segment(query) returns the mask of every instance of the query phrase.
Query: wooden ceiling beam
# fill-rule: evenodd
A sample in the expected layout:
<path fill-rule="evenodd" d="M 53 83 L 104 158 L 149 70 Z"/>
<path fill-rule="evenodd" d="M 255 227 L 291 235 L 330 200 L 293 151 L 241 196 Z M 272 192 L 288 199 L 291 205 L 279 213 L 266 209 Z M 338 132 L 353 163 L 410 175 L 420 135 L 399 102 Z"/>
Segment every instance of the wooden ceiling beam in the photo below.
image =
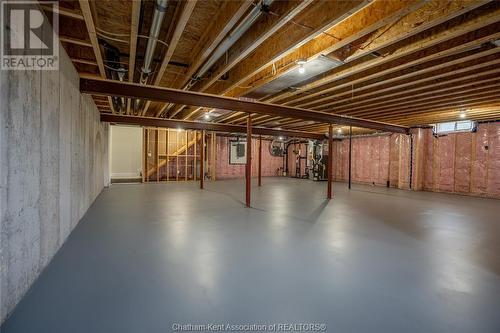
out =
<path fill-rule="evenodd" d="M 291 129 L 298 128 L 303 128 L 303 127 L 300 121 L 287 119 L 285 119 L 281 121 L 280 126 L 283 128 Z M 424 114 L 426 113 L 422 110 L 420 110 L 420 114 Z M 260 125 L 266 125 L 266 123 L 265 122 L 261 122 Z M 367 114 L 366 117 L 370 118 Z M 380 113 L 381 116 L 384 114 Z M 395 121 L 390 120 L 393 122 Z M 395 122 L 395 123 L 399 123 L 397 122 Z"/>
<path fill-rule="evenodd" d="M 217 16 L 211 23 L 193 51 L 193 57 L 190 62 L 189 66 L 186 70 L 184 75 L 173 84 L 173 88 L 180 88 L 188 91 L 192 85 L 191 81 L 196 72 L 208 58 L 227 35 L 236 25 L 241 20 L 243 16 L 254 3 L 250 0 L 235 0 L 233 1 L 225 1 L 218 12 Z M 168 113 L 173 105 L 164 104 L 156 114 Z M 181 107 L 176 106 L 178 110 Z"/>
<path fill-rule="evenodd" d="M 264 118 L 266 118 L 269 116 L 265 115 L 252 114 L 251 116 L 252 120 L 252 124 L 256 124 L 253 122 L 258 122 L 260 120 Z"/>
<path fill-rule="evenodd" d="M 319 107 L 324 108 L 329 106 L 333 107 L 345 101 L 353 102 L 357 99 L 363 97 L 367 97 L 384 92 L 419 83 L 423 83 L 436 78 L 454 75 L 453 70 L 458 70 L 462 72 L 467 71 L 467 67 L 472 66 L 481 65 L 483 61 L 490 61 L 498 56 L 500 48 L 487 46 L 454 54 L 444 57 L 424 62 L 396 71 L 392 71 L 387 74 L 373 77 L 358 81 L 350 86 L 345 86 L 325 93 L 326 96 L 305 100 L 298 103 L 289 103 L 292 105 L 311 108 Z"/>
<path fill-rule="evenodd" d="M 499 89 L 496 89 L 480 94 L 465 95 L 436 103 L 422 103 L 417 105 L 400 108 L 389 109 L 382 113 L 375 113 L 369 112 L 363 113 L 363 116 L 372 119 L 390 119 L 397 115 L 408 115 L 422 113 L 422 115 L 426 111 L 432 111 L 448 107 L 455 106 L 458 108 L 467 103 L 471 103 L 485 100 L 492 101 L 500 101 Z"/>
<path fill-rule="evenodd" d="M 80 78 L 95 79 L 99 79 L 101 78 L 100 74 L 94 73 L 84 72 L 80 72 L 78 73 Z"/>
<path fill-rule="evenodd" d="M 263 14 L 243 36 L 231 46 L 227 53 L 227 57 L 217 62 L 213 67 L 215 69 L 210 77 L 193 87 L 192 90 L 201 92 L 206 90 L 213 84 L 223 75 L 230 70 L 243 59 L 246 57 L 281 28 L 292 20 L 303 10 L 313 2 L 313 0 L 304 0 L 299 2 L 287 0 L 285 1 L 274 1 L 270 7 L 270 11 L 279 15 Z M 174 108 L 169 115 L 170 119 L 174 117 L 183 109 L 183 105 L 179 105 Z M 180 118 L 186 118 L 184 115 Z"/>
<path fill-rule="evenodd" d="M 453 109 L 451 110 L 440 111 L 439 114 L 430 114 L 423 117 L 412 119 L 410 121 L 414 126 L 430 124 L 443 122 L 452 121 L 465 120 L 461 118 L 460 117 L 460 113 Z M 467 117 L 464 119 L 467 120 L 500 120 L 500 116 L 498 112 L 500 106 L 498 103 L 497 106 L 493 108 L 484 108 L 480 107 L 467 111 Z M 409 122 L 404 120 L 400 120 L 402 124 L 403 123 Z"/>
<path fill-rule="evenodd" d="M 391 114 L 386 113 L 385 115 L 364 115 L 371 119 L 390 122 L 408 126 L 427 124 L 433 123 L 431 121 L 425 122 L 421 119 L 428 119 L 429 114 L 432 114 L 434 118 L 440 115 L 444 115 L 440 119 L 443 121 L 448 121 L 457 120 L 459 114 L 461 110 L 476 106 L 483 106 L 486 104 L 500 103 L 499 99 L 495 95 L 496 93 L 492 93 L 472 98 L 452 101 L 446 104 L 442 104 L 438 106 L 431 106 L 424 108 L 419 108 L 416 110 L 411 110 L 411 109 L 400 112 L 395 112 Z M 324 124 L 318 123 L 309 125 L 300 126 L 300 129 L 306 131 L 321 131 L 322 128 L 325 128 Z M 283 128 L 293 130 L 295 127 L 283 126 Z M 452 116 L 445 114 L 445 111 L 450 113 L 452 109 Z M 500 112 L 496 111 L 500 119 Z"/>
<path fill-rule="evenodd" d="M 316 46 L 320 40 L 328 40 L 328 46 L 321 45 L 322 50 L 317 50 L 309 56 L 318 56 L 328 47 L 332 48 L 332 44 L 346 45 L 358 38 L 362 34 L 368 34 L 372 25 L 383 25 L 388 16 L 395 16 L 395 12 L 403 13 L 405 7 L 414 7 L 423 3 L 419 0 L 405 1 L 393 1 L 382 6 L 382 1 L 375 2 L 376 5 L 367 0 L 339 1 L 322 0 L 315 2 L 295 20 L 300 22 L 301 28 L 294 24 L 286 25 L 265 41 L 253 52 L 241 61 L 227 73 L 228 79 L 215 82 L 210 86 L 203 90 L 209 93 L 226 95 L 232 97 L 239 96 L 230 93 L 232 89 L 239 87 L 254 75 L 279 60 L 285 57 L 290 60 L 290 56 L 295 57 L 294 61 L 307 59 L 308 54 L 304 54 L 303 46 L 310 42 Z M 359 23 L 360 14 L 357 20 L 351 20 L 355 15 L 360 13 L 364 15 L 363 25 Z M 196 117 L 196 112 L 189 112 L 184 118 Z M 323 33 L 331 29 L 335 31 L 331 33 Z M 377 29 L 373 26 L 372 30 Z"/>
<path fill-rule="evenodd" d="M 401 99 L 414 99 L 419 96 L 436 94 L 442 91 L 454 90 L 460 87 L 467 88 L 472 84 L 485 83 L 495 80 L 500 70 L 497 66 L 500 62 L 500 58 L 489 62 L 480 62 L 479 65 L 456 71 L 451 70 L 448 77 L 439 76 L 427 78 L 424 83 L 415 84 L 419 82 L 411 82 L 400 87 L 396 84 L 386 89 L 380 89 L 379 93 L 372 98 L 367 98 L 367 96 L 358 96 L 351 101 L 360 101 L 356 103 L 346 102 L 344 106 L 337 106 L 333 108 L 336 113 L 343 113 L 352 110 L 356 110 L 363 106 L 371 109 L 380 104 L 385 104 L 396 103 Z M 243 116 L 238 118 L 227 121 L 230 123 L 239 123 L 244 121 Z M 326 112 L 331 111 L 333 107 L 325 105 L 325 107 L 319 108 L 314 108 Z M 393 93 L 389 94 L 385 92 L 392 90 L 397 91 Z M 297 120 L 288 120 L 288 122 L 297 122 Z M 284 117 L 285 125 L 287 120 Z M 264 121 L 268 119 L 263 118 Z"/>
<path fill-rule="evenodd" d="M 272 123 L 280 119 L 282 119 L 282 117 L 269 117 L 265 119 L 268 120 L 268 123 Z M 257 125 L 260 125 L 267 122 L 262 120 L 264 119 L 261 119 L 257 121 L 256 122 Z"/>
<path fill-rule="evenodd" d="M 321 99 L 324 95 L 338 91 L 344 88 L 352 87 L 367 80 L 375 79 L 385 74 L 397 73 L 402 70 L 405 75 L 405 70 L 413 66 L 417 66 L 423 63 L 428 62 L 468 50 L 472 48 L 478 48 L 485 43 L 500 37 L 500 31 L 499 33 L 500 24 L 497 23 L 454 39 L 447 42 L 443 42 L 435 46 L 418 51 L 404 57 L 383 64 L 341 79 L 316 89 L 312 93 L 306 94 L 302 97 L 295 98 L 284 103 L 285 104 L 294 106 L 303 104 L 314 100 L 314 98 Z"/>
<path fill-rule="evenodd" d="M 132 1 L 131 25 L 130 30 L 129 56 L 128 77 L 128 82 L 134 82 L 135 70 L 135 66 L 137 50 L 137 43 L 139 27 L 139 23 L 141 8 L 141 0 Z M 127 99 L 127 105 L 126 114 L 131 114 L 131 99 Z"/>
<path fill-rule="evenodd" d="M 320 95 L 330 86 L 335 85 L 341 79 L 353 81 L 353 75 L 364 76 L 369 69 L 373 76 L 385 69 L 399 70 L 403 66 L 409 66 L 448 55 L 488 41 L 498 37 L 498 23 L 500 19 L 500 4 L 493 3 L 497 6 L 493 10 L 470 13 L 467 19 L 453 21 L 453 25 L 445 24 L 426 31 L 421 35 L 414 36 L 409 40 L 403 40 L 400 45 L 387 50 L 388 54 L 369 60 L 358 59 L 340 67 L 336 68 L 310 80 L 296 91 L 280 93 L 262 100 L 270 102 L 288 103 L 293 100 L 298 101 Z M 296 96 L 307 91 L 307 95 L 300 97 Z"/>
<path fill-rule="evenodd" d="M 204 80 L 199 86 L 195 86 L 193 90 L 200 91 L 204 91 L 212 85 L 223 75 L 230 70 L 270 38 L 283 27 L 286 25 L 307 7 L 314 2 L 311 0 L 298 1 L 276 1 L 271 4 L 270 11 L 278 15 L 263 14 L 255 23 L 228 51 L 228 57 L 227 61 L 219 61 L 213 74 L 208 80 Z M 356 3 L 361 0 L 355 0 Z"/>
<path fill-rule="evenodd" d="M 80 7 L 82 12 L 87 30 L 92 46 L 101 77 L 106 79 L 106 73 L 104 65 L 103 59 L 100 48 L 95 27 L 93 10 L 92 12 L 89 0 L 79 0 Z M 108 98 L 109 105 L 113 113 L 115 112 L 112 100 L 110 96 Z"/>
<path fill-rule="evenodd" d="M 90 41 L 78 39 L 66 36 L 64 36 L 60 35 L 59 38 L 60 41 L 66 43 L 92 48 L 93 46 L 91 42 Z"/>
<path fill-rule="evenodd" d="M 411 126 L 424 124 L 423 121 L 425 120 L 429 120 L 428 115 L 433 115 L 433 119 L 439 118 L 443 121 L 450 121 L 459 120 L 460 110 L 465 109 L 469 109 L 475 107 L 485 107 L 493 105 L 498 103 L 498 99 L 486 98 L 471 101 L 466 103 L 460 104 L 452 104 L 441 108 L 426 110 L 428 111 L 424 114 L 421 113 L 417 115 L 411 114 L 395 115 L 391 117 L 387 118 L 374 117 L 374 119 L 390 119 L 395 122 L 400 123 L 411 123 Z M 449 111 L 451 112 L 449 116 L 443 116 L 444 113 Z M 434 121 L 430 120 L 432 121 L 427 122 L 426 125 L 430 124 Z M 302 130 L 308 130 L 306 129 L 301 129 Z"/>
<path fill-rule="evenodd" d="M 295 127 L 299 125 L 301 126 L 305 124 L 300 124 L 300 122 L 296 120 L 287 118 L 283 121 L 281 126 L 284 128 L 291 128 Z"/>
<path fill-rule="evenodd" d="M 474 85 L 466 88 L 467 89 L 460 88 L 450 92 L 444 93 L 437 93 L 431 95 L 416 97 L 413 100 L 409 99 L 400 102 L 390 103 L 376 107 L 371 107 L 363 109 L 357 108 L 347 111 L 342 111 L 341 114 L 358 115 L 362 114 L 367 115 L 382 114 L 408 107 L 411 108 L 417 108 L 429 105 L 438 106 L 451 100 L 469 97 L 474 97 L 493 92 L 497 92 L 500 88 L 499 81 L 497 80 L 488 84 L 482 83 L 478 85 Z"/>
<path fill-rule="evenodd" d="M 254 3 L 250 0 L 236 0 L 234 1 L 227 1 L 222 4 L 222 8 L 218 11 L 217 15 L 211 23 L 205 33 L 197 44 L 195 49 L 193 52 L 193 57 L 187 70 L 186 71 L 186 77 L 173 86 L 176 88 L 180 88 L 184 89 L 188 88 L 187 84 L 195 73 L 208 58 L 226 36 L 235 26 Z"/>
<path fill-rule="evenodd" d="M 368 71 L 363 68 L 364 63 L 343 66 L 329 72 L 340 71 L 344 77 L 322 86 L 313 90 L 312 93 L 301 96 L 297 95 L 307 89 L 301 89 L 297 92 L 287 92 L 277 95 L 277 97 L 289 95 L 288 99 L 279 100 L 288 105 L 304 107 L 310 107 L 309 105 L 320 105 L 320 103 L 330 100 L 331 96 L 322 96 L 339 90 L 343 92 L 347 95 L 354 92 L 354 87 L 362 86 L 364 82 L 369 81 L 374 82 L 379 76 L 386 75 L 379 80 L 378 84 L 383 83 L 383 79 L 390 79 L 394 80 L 414 75 L 417 73 L 416 69 L 423 73 L 432 69 L 432 66 L 437 66 L 460 56 L 455 55 L 457 49 L 450 49 L 448 59 L 443 59 L 443 54 L 439 53 L 434 40 L 432 49 L 427 52 L 427 58 L 424 51 L 419 54 L 411 54 L 402 59 L 398 58 L 381 66 L 375 66 L 379 59 L 369 61 Z M 390 43 L 400 41 L 403 36 L 415 35 L 417 32 L 421 32 L 423 27 L 434 26 L 442 22 L 445 18 L 454 17 L 478 6 L 478 2 L 469 1 L 466 3 L 461 3 L 455 2 L 449 6 L 443 6 L 442 2 L 430 3 L 418 10 L 417 13 L 412 13 L 400 21 L 393 27 L 391 27 L 389 35 L 393 36 Z M 416 21 L 419 16 L 422 22 L 422 12 L 433 13 L 428 15 L 428 23 L 420 25 L 416 32 L 412 30 L 405 33 L 400 32 L 408 29 L 409 24 Z M 413 49 L 418 51 L 422 44 L 419 40 Z M 458 48 L 467 49 L 463 46 L 470 47 L 474 45 L 465 45 L 458 43 Z M 349 72 L 352 67 L 358 67 L 362 69 L 354 72 Z M 416 67 L 426 59 L 428 67 L 422 65 L 418 68 Z M 476 41 L 475 46 L 485 41 L 485 39 Z M 277 99 L 272 97 L 264 100 L 274 101 Z M 226 121 L 227 115 L 218 121 Z M 445 41 L 440 47 L 446 49 Z M 387 62 L 385 56 L 381 62 Z M 389 43 L 388 39 L 384 38 L 385 43 Z M 437 54 L 431 55 L 434 50 Z M 343 74 L 341 69 L 346 68 Z M 441 10 L 436 10 L 436 5 Z M 392 78 L 387 76 L 392 73 Z M 314 79 L 312 79 L 312 84 L 315 84 Z M 405 73 L 401 73 L 404 69 Z M 403 46 L 408 48 L 408 45 Z"/>
<path fill-rule="evenodd" d="M 84 17 L 80 11 L 75 10 L 63 7 L 59 5 L 56 7 L 45 5 L 44 6 L 43 3 L 40 5 L 43 10 L 51 12 L 55 10 L 55 11 L 58 15 L 74 19 L 80 20 L 84 20 Z"/>
<path fill-rule="evenodd" d="M 409 14 L 403 19 L 388 27 L 382 27 L 376 32 L 355 51 L 345 59 L 346 63 L 352 61 L 373 52 L 379 51 L 386 47 L 408 38 L 459 16 L 475 9 L 491 1 L 492 0 L 455 0 L 451 1 L 443 0 L 435 0 L 433 1 L 428 1 L 426 5 Z M 401 31 L 408 31 L 402 34 Z M 407 29 L 410 25 L 410 30 Z"/>
<path fill-rule="evenodd" d="M 294 48 L 298 47 L 321 35 L 321 33 L 341 23 L 352 16 L 364 7 L 370 8 L 370 1 L 364 0 L 340 1 L 320 0 L 315 2 L 305 11 L 295 19 L 302 25 L 302 27 L 295 24 L 289 24 L 284 26 L 273 35 L 266 40 L 253 52 L 247 57 L 243 59 L 227 73 L 229 79 L 215 82 L 209 88 L 204 90 L 208 93 L 224 95 L 234 87 L 241 85 L 247 79 L 273 62 L 293 52 Z M 340 35 L 334 43 L 346 36 Z M 305 27 L 315 27 L 313 28 L 303 28 Z M 328 38 L 332 39 L 331 34 Z"/>
<path fill-rule="evenodd" d="M 485 84 L 496 81 L 500 72 L 500 68 L 492 66 L 490 71 L 471 75 L 444 82 L 443 84 L 423 89 L 414 90 L 397 94 L 397 96 L 389 96 L 386 98 L 381 97 L 377 99 L 377 102 L 369 102 L 353 106 L 348 106 L 341 108 L 340 107 L 335 109 L 336 113 L 341 113 L 356 110 L 362 110 L 367 108 L 372 109 L 383 106 L 397 104 L 406 101 L 419 98 L 424 98 L 428 96 L 434 96 L 440 93 L 448 93 L 451 91 L 464 91 L 471 88 L 472 86 Z"/>
<path fill-rule="evenodd" d="M 460 111 L 456 108 L 443 109 L 436 112 L 427 112 L 426 114 L 415 117 L 409 117 L 405 116 L 391 119 L 395 122 L 408 126 L 428 126 L 426 125 L 442 122 L 464 120 L 460 116 Z M 466 116 L 465 120 L 500 120 L 500 115 L 498 111 L 500 108 L 500 103 L 484 102 L 479 102 L 474 105 L 470 104 L 466 112 Z M 328 125 L 320 124 L 316 124 L 316 126 L 308 126 L 304 127 L 304 131 L 311 131 L 320 133 L 324 133 Z"/>
<path fill-rule="evenodd" d="M 390 75 L 375 78 L 371 80 L 365 81 L 366 85 L 360 84 L 350 91 L 349 87 L 339 90 L 331 96 L 320 99 L 318 105 L 310 103 L 298 104 L 299 107 L 308 106 L 323 111 L 330 110 L 340 105 L 355 105 L 361 103 L 368 106 L 374 105 L 373 103 L 378 100 L 385 101 L 391 97 L 432 90 L 441 87 L 445 84 L 458 83 L 467 79 L 475 79 L 482 75 L 497 73 L 498 71 L 490 67 L 498 64 L 498 56 L 499 48 L 484 47 L 482 52 L 478 52 L 468 51 L 463 54 L 468 56 L 462 58 L 460 55 L 454 55 L 421 64 L 417 66 L 412 66 L 405 70 L 398 71 Z M 442 67 L 450 64 L 459 64 L 453 67 Z M 299 121 L 287 119 L 283 120 L 292 123 Z M 418 76 L 410 77 L 417 73 L 428 73 Z M 407 80 L 396 81 L 399 78 L 411 78 Z M 329 100 L 334 100 L 335 102 L 324 104 Z M 433 72 L 428 71 L 436 68 L 441 68 Z M 356 97 L 352 98 L 352 93 L 356 93 Z M 467 62 L 459 63 L 465 60 L 470 60 Z M 341 96 L 335 100 L 336 96 Z M 451 59 L 457 59 L 450 62 Z"/>
<path fill-rule="evenodd" d="M 457 73 L 449 72 L 447 76 L 442 75 L 435 77 L 428 77 L 425 81 L 409 82 L 393 88 L 387 88 L 381 89 L 380 93 L 370 93 L 366 96 L 360 95 L 352 99 L 351 104 L 348 100 L 335 106 L 326 105 L 320 108 L 315 108 L 323 111 L 328 110 L 333 110 L 337 111 L 355 108 L 370 107 L 390 101 L 394 101 L 418 94 L 435 91 L 433 90 L 446 88 L 454 84 L 460 84 L 463 82 L 470 82 L 486 76 L 491 78 L 491 75 L 499 72 L 498 66 L 500 59 L 499 59 L 482 64 L 479 64 L 470 68 L 465 68 Z"/>
<path fill-rule="evenodd" d="M 460 111 L 456 108 L 445 108 L 435 112 L 428 112 L 424 115 L 420 115 L 417 117 L 412 116 L 404 117 L 394 117 L 395 120 L 401 123 L 411 124 L 411 126 L 427 125 L 439 122 L 444 122 L 461 120 L 465 120 L 460 117 Z M 500 107 L 499 103 L 488 101 L 480 101 L 480 102 L 467 105 L 466 120 L 471 120 L 483 118 L 495 119 L 500 120 L 498 110 Z"/>
<path fill-rule="evenodd" d="M 318 2 L 315 8 L 317 12 L 308 11 L 304 13 L 309 20 L 316 21 L 318 17 L 322 17 L 325 25 L 320 34 L 316 31 L 309 34 L 305 39 L 296 41 L 294 46 L 287 45 L 281 48 L 276 48 L 277 42 L 290 44 L 289 32 L 281 32 L 274 38 L 267 41 L 259 48 L 260 52 L 244 60 L 229 72 L 229 80 L 216 84 L 208 92 L 226 95 L 232 97 L 238 97 L 270 82 L 298 66 L 296 61 L 303 60 L 311 60 L 339 49 L 349 44 L 383 26 L 390 24 L 405 15 L 423 5 L 426 1 L 418 0 L 404 0 L 388 1 L 376 0 L 369 4 L 365 3 L 358 5 L 358 11 L 350 10 L 353 15 L 338 20 L 339 2 L 330 1 L 325 4 Z M 291 25 L 286 28 L 292 32 L 298 27 Z M 315 26 L 319 26 L 317 22 L 310 22 Z M 311 24 L 305 21 L 305 25 Z M 287 34 L 287 38 L 281 37 Z"/>
<path fill-rule="evenodd" d="M 75 58 L 71 58 L 71 61 L 74 63 L 78 63 L 87 65 L 98 66 L 96 61 L 92 60 L 84 59 Z"/>
<path fill-rule="evenodd" d="M 227 89 L 226 96 L 235 97 L 242 96 L 274 80 L 298 66 L 297 61 L 302 60 L 308 61 L 330 53 L 348 45 L 354 44 L 360 38 L 382 27 L 393 23 L 397 20 L 423 5 L 427 1 L 417 0 L 399 0 L 393 1 L 375 0 L 370 4 L 311 40 L 296 48 L 289 49 L 282 57 L 276 57 L 264 65 L 253 70 L 251 74 L 244 78 L 237 84 L 233 84 Z"/>
<path fill-rule="evenodd" d="M 168 119 L 148 117 L 127 116 L 121 115 L 109 115 L 101 114 L 101 121 L 120 124 L 131 124 L 143 126 L 147 126 L 167 128 L 177 128 L 197 130 L 205 130 L 230 133 L 246 133 L 247 127 L 243 126 L 205 122 L 197 122 L 173 119 Z M 275 136 L 279 136 L 280 135 L 290 137 L 308 138 L 312 139 L 321 140 L 326 139 L 325 135 L 315 133 L 300 131 L 291 131 L 257 127 L 253 127 L 251 131 L 255 134 Z"/>
<path fill-rule="evenodd" d="M 169 44 L 164 56 L 160 67 L 154 81 L 154 85 L 160 85 L 163 78 L 163 76 L 172 57 L 179 41 L 184 31 L 186 26 L 197 3 L 197 0 L 183 1 L 183 6 L 178 20 L 176 20 L 175 27 L 173 31 L 172 36 L 169 41 Z"/>
<path fill-rule="evenodd" d="M 167 88 L 149 86 L 132 83 L 119 82 L 110 80 L 98 80 L 80 79 L 80 92 L 95 95 L 137 98 L 154 101 L 169 103 L 207 107 L 272 115 L 293 117 L 301 119 L 321 121 L 338 124 L 343 124 L 355 126 L 364 127 L 402 133 L 408 133 L 407 128 L 388 124 L 368 121 L 353 117 L 345 117 L 327 113 L 283 106 L 259 102 L 246 101 L 220 96 Z"/>
<path fill-rule="evenodd" d="M 84 19 L 90 39 L 90 40 L 99 69 L 100 75 L 101 73 L 102 78 L 106 78 L 106 74 L 103 60 L 96 32 L 95 26 L 94 19 L 90 5 L 89 0 L 79 0 L 80 5 L 84 18 Z"/>
<path fill-rule="evenodd" d="M 154 85 L 160 85 L 164 75 L 166 71 L 170 61 L 174 53 L 178 43 L 182 35 L 194 9 L 198 0 L 190 0 L 178 3 L 178 6 L 183 6 L 179 14 L 179 18 L 175 20 L 175 27 L 173 31 L 172 36 L 170 39 L 160 67 L 155 77 Z M 147 101 L 142 111 L 142 115 L 146 114 L 150 105 L 150 101 Z"/>
<path fill-rule="evenodd" d="M 362 113 L 365 110 L 375 111 L 390 106 L 400 106 L 408 104 L 413 104 L 419 101 L 424 100 L 428 101 L 433 100 L 454 94 L 464 95 L 471 91 L 475 91 L 489 88 L 500 87 L 500 79 L 498 79 L 499 68 L 495 68 L 486 75 L 479 77 L 475 74 L 470 77 L 465 76 L 453 81 L 453 83 L 447 81 L 446 84 L 441 87 L 430 87 L 422 90 L 422 93 L 417 93 L 409 91 L 407 95 L 406 93 L 404 99 L 398 99 L 397 101 L 382 97 L 382 102 L 378 103 L 370 103 L 364 108 L 336 109 L 336 112 L 342 114 L 358 115 L 369 116 Z M 287 118 L 281 120 L 282 126 L 291 126 L 292 128 L 300 125 L 293 125 L 301 121 L 286 119 Z M 261 124 L 265 124 L 272 120 L 265 119 Z"/>

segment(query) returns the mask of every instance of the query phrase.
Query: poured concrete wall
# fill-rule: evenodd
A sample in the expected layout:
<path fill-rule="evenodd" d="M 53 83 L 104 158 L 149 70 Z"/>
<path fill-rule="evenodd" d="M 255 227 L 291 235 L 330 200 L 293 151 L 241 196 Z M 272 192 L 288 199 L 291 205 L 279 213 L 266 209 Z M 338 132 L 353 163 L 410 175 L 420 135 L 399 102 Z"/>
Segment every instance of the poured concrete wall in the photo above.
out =
<path fill-rule="evenodd" d="M 61 46 L 60 71 L 0 71 L 1 82 L 0 115 L 0 213 L 1 217 L 0 258 L 1 267 L 0 276 L 0 318 L 2 323 L 61 246 L 108 180 L 108 159 L 107 155 L 108 127 L 100 123 L 98 110 L 90 96 L 84 96 L 79 93 L 78 74 Z"/>

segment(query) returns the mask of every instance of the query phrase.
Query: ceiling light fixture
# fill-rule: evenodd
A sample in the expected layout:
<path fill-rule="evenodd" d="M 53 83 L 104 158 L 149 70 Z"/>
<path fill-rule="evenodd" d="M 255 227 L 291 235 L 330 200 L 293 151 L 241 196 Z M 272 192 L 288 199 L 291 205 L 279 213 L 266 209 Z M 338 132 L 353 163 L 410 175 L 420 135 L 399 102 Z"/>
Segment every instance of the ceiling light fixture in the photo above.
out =
<path fill-rule="evenodd" d="M 206 120 L 210 120 L 210 113 L 208 112 L 204 114 L 204 119 Z"/>
<path fill-rule="evenodd" d="M 300 60 L 298 61 L 297 62 L 297 63 L 299 66 L 298 72 L 301 74 L 304 74 L 305 73 L 305 69 L 304 64 L 305 66 L 306 62 L 305 60 Z"/>
<path fill-rule="evenodd" d="M 460 115 L 459 115 L 461 119 L 465 119 L 466 118 L 466 114 L 465 111 L 460 112 Z"/>
<path fill-rule="evenodd" d="M 341 134 L 342 133 L 342 129 L 340 128 L 338 128 L 337 131 L 337 133 Z"/>

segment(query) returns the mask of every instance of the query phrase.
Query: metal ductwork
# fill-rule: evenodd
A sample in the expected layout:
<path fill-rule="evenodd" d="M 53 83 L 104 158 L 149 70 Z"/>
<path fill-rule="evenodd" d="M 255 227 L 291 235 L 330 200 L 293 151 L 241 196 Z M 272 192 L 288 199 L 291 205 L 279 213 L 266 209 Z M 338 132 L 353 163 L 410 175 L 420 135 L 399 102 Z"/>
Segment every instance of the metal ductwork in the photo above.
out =
<path fill-rule="evenodd" d="M 145 84 L 148 78 L 151 73 L 151 65 L 153 58 L 158 38 L 160 33 L 166 10 L 167 10 L 168 0 L 157 0 L 155 3 L 155 7 L 146 50 L 144 58 L 144 63 L 141 69 L 141 74 L 140 83 Z"/>
<path fill-rule="evenodd" d="M 161 29 L 168 4 L 168 0 L 156 0 L 155 5 L 152 21 L 148 38 L 148 41 L 144 58 L 143 66 L 141 69 L 140 84 L 147 84 L 147 81 L 152 71 L 151 67 L 158 39 Z M 134 112 L 140 110 L 141 104 L 140 99 L 135 99 L 133 102 L 134 108 Z"/>
<path fill-rule="evenodd" d="M 104 50 L 105 60 L 106 63 L 105 66 L 109 77 L 114 80 L 118 80 L 123 82 L 123 78 L 127 71 L 120 63 L 120 53 L 118 48 L 112 45 L 103 39 L 99 39 L 99 44 L 103 46 Z M 121 114 L 126 108 L 126 102 L 124 98 L 112 97 L 113 107 Z"/>
<path fill-rule="evenodd" d="M 202 77 L 214 64 L 220 57 L 224 55 L 235 42 L 242 37 L 242 36 L 252 25 L 259 17 L 262 13 L 266 11 L 268 7 L 274 0 L 263 0 L 260 4 L 255 6 L 252 10 L 242 22 L 222 41 L 210 57 L 198 71 L 193 77 L 195 81 Z"/>

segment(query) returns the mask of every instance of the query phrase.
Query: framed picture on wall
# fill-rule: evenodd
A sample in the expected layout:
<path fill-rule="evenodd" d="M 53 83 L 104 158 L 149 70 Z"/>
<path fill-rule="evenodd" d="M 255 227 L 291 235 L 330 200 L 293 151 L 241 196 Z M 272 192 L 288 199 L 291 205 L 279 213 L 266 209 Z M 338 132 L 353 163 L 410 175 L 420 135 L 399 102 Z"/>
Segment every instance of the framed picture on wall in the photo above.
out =
<path fill-rule="evenodd" d="M 242 165 L 246 164 L 246 141 L 236 140 L 232 140 L 230 141 L 229 142 L 229 164 Z"/>

